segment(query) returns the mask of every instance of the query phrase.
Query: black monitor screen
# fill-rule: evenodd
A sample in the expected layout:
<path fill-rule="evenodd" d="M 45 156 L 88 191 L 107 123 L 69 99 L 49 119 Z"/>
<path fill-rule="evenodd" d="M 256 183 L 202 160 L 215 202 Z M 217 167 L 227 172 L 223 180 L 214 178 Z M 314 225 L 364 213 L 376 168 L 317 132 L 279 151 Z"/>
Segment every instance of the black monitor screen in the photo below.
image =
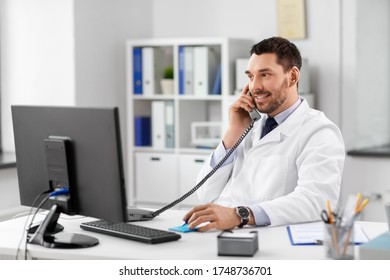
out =
<path fill-rule="evenodd" d="M 116 222 L 123 222 L 127 221 L 126 199 L 123 168 L 120 140 L 119 117 L 117 108 L 98 108 L 23 106 L 12 106 L 12 113 L 20 197 L 22 205 L 31 206 L 35 198 L 41 193 L 51 188 L 47 163 L 47 156 L 45 149 L 45 139 L 69 139 L 70 144 L 68 164 L 71 173 L 72 183 L 69 187 L 70 191 L 71 209 L 65 208 L 61 211 L 70 214 L 78 214 Z M 50 203 L 45 203 L 42 208 L 48 209 L 51 207 Z"/>

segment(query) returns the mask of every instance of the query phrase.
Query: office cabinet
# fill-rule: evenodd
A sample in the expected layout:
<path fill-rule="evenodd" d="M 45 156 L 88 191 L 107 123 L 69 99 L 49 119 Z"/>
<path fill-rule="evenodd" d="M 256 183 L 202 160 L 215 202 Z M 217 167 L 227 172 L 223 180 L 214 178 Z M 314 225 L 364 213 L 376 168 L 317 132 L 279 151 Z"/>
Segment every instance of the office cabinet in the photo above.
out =
<path fill-rule="evenodd" d="M 209 157 L 208 155 L 179 155 L 179 195 L 182 196 L 193 188 L 197 184 L 196 180 L 199 172 L 204 163 L 206 162 Z M 185 206 L 192 206 L 200 204 L 199 200 L 196 193 L 194 193 L 181 203 Z"/>
<path fill-rule="evenodd" d="M 126 41 L 127 93 L 127 173 L 128 199 L 130 205 L 144 204 L 163 205 L 171 199 L 173 200 L 195 184 L 196 176 L 201 163 L 191 162 L 191 159 L 207 157 L 219 142 L 228 122 L 228 107 L 235 98 L 235 59 L 249 56 L 249 49 L 253 44 L 252 40 L 225 38 L 175 38 L 173 39 L 150 39 L 130 40 Z M 173 69 L 172 89 L 166 92 L 160 83 L 168 69 Z M 185 205 L 191 205 L 197 202 L 194 195 L 181 203 Z M 150 160 L 151 154 L 160 154 L 161 162 Z"/>
<path fill-rule="evenodd" d="M 147 153 L 135 153 L 135 173 L 136 195 L 138 202 L 145 203 L 155 203 L 157 204 L 162 203 L 166 204 L 177 198 L 177 163 L 176 156 L 171 154 Z"/>

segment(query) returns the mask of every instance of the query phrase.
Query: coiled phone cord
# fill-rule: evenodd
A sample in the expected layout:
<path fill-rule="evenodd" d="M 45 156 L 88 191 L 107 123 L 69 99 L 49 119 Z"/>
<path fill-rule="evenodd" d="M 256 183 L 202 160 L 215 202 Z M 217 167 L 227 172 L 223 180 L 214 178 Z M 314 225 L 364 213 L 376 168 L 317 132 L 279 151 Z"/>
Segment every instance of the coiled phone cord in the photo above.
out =
<path fill-rule="evenodd" d="M 179 198 L 169 204 L 154 212 L 152 213 L 153 217 L 157 216 L 163 212 L 171 208 L 177 204 L 184 200 L 191 195 L 197 190 L 216 172 L 226 161 L 230 156 L 233 153 L 243 140 L 248 134 L 253 127 L 256 120 L 253 120 L 250 125 L 246 128 L 240 137 L 237 141 L 233 146 L 219 162 L 198 184 L 189 191 Z"/>

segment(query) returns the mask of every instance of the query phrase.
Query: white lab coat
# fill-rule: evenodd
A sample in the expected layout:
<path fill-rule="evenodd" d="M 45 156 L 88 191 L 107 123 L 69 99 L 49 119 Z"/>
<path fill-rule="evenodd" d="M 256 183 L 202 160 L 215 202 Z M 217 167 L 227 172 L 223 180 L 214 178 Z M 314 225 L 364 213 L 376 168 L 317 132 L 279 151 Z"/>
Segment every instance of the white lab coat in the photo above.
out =
<path fill-rule="evenodd" d="M 322 209 L 326 208 L 326 199 L 330 200 L 332 207 L 337 205 L 340 194 L 341 180 L 345 157 L 345 149 L 343 139 L 338 127 L 325 117 L 322 112 L 310 108 L 304 99 L 297 109 L 280 125 L 260 140 L 261 131 L 266 118 L 255 123 L 254 127 L 237 149 L 237 153 L 233 162 L 222 167 L 197 191 L 199 199 L 204 202 L 214 202 L 218 204 L 231 207 L 241 205 L 249 206 L 258 205 L 263 208 L 268 215 L 272 226 L 318 220 Z M 198 177 L 198 182 L 212 169 L 208 161 L 202 168 Z"/>

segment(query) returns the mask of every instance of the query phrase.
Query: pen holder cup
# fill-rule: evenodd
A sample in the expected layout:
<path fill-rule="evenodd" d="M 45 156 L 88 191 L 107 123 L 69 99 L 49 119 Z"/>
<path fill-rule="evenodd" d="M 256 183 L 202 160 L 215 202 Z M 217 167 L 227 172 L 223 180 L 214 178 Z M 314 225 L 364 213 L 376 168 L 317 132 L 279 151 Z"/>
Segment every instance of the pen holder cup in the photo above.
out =
<path fill-rule="evenodd" d="M 353 226 L 337 226 L 334 224 L 324 224 L 325 228 L 324 229 L 324 240 L 323 244 L 325 249 L 326 258 L 327 257 L 331 259 L 344 260 L 349 260 L 354 259 L 354 251 Z"/>

